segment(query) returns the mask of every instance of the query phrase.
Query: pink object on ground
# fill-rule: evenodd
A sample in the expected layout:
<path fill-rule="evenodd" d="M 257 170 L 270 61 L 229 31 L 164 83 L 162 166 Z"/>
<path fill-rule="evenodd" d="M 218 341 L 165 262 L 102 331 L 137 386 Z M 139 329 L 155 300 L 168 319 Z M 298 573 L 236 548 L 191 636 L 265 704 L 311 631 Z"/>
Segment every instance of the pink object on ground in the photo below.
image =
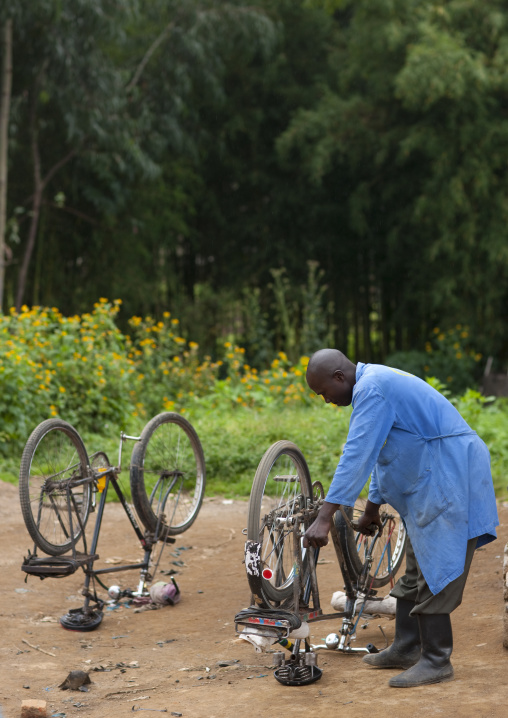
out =
<path fill-rule="evenodd" d="M 150 587 L 149 591 L 152 602 L 161 605 L 174 605 L 180 601 L 181 594 L 177 585 L 176 582 L 166 583 L 161 581 L 154 584 Z"/>

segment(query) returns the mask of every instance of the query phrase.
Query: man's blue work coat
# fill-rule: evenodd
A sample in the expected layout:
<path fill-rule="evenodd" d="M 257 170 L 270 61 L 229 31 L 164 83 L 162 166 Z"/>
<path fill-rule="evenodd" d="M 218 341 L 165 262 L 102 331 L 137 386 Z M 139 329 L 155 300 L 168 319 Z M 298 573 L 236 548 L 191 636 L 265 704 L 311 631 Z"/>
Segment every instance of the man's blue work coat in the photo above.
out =
<path fill-rule="evenodd" d="M 498 518 L 490 466 L 490 456 L 486 445 L 468 425 L 449 401 L 423 380 L 399 370 L 379 365 L 358 363 L 352 401 L 353 410 L 346 444 L 326 498 L 329 503 L 353 505 L 370 475 L 369 499 L 376 504 L 388 503 L 398 511 L 404 520 L 418 562 L 430 590 L 435 594 L 464 572 L 467 539 L 478 537 L 478 547 L 495 539 Z"/>

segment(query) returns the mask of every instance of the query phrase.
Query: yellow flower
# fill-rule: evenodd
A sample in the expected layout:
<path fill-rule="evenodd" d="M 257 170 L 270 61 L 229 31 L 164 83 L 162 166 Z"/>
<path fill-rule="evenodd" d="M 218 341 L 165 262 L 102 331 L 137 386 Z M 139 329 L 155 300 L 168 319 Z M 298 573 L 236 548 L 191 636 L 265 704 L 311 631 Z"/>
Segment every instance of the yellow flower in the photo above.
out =
<path fill-rule="evenodd" d="M 63 386 L 59 386 L 59 392 L 61 393 L 65 393 L 66 391 L 66 390 Z"/>

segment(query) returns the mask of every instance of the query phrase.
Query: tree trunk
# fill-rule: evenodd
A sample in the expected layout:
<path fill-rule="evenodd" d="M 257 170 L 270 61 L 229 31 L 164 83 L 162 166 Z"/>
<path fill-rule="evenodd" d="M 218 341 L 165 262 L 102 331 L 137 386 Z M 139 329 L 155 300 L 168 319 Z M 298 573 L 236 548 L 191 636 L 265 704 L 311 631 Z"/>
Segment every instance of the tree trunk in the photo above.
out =
<path fill-rule="evenodd" d="M 41 176 L 41 168 L 38 141 L 36 110 L 36 99 L 35 96 L 32 105 L 30 128 L 32 157 L 33 161 L 33 170 L 34 190 L 32 201 L 31 219 L 27 243 L 24 254 L 18 278 L 18 283 L 15 306 L 18 312 L 22 305 L 25 292 L 28 270 L 36 239 L 41 205 L 42 201 L 43 184 Z"/>
<path fill-rule="evenodd" d="M 30 117 L 30 134 L 33 168 L 34 191 L 32 197 L 31 220 L 27 242 L 19 274 L 15 304 L 17 312 L 21 308 L 25 295 L 28 271 L 36 240 L 44 190 L 54 175 L 72 159 L 80 150 L 86 138 L 51 167 L 43 179 L 42 174 L 38 138 L 37 100 L 39 93 L 39 88 L 47 66 L 43 65 L 35 82 L 32 97 L 32 103 Z"/>
<path fill-rule="evenodd" d="M 1 78 L 0 119 L 0 312 L 2 311 L 4 290 L 5 270 L 5 233 L 7 210 L 8 149 L 8 131 L 12 78 L 12 19 L 7 19 L 4 24 L 2 30 L 3 57 Z"/>

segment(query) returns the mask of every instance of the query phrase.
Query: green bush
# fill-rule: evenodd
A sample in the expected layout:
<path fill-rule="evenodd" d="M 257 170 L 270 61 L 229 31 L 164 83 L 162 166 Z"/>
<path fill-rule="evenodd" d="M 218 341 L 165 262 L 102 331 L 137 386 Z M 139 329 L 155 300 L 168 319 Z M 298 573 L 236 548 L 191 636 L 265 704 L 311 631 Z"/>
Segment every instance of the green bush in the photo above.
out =
<path fill-rule="evenodd" d="M 475 387 L 478 374 L 478 365 L 482 357 L 471 345 L 468 328 L 459 324 L 445 332 L 438 328 L 434 329 L 430 340 L 426 342 L 424 351 L 397 352 L 387 357 L 386 364 L 404 370 L 421 378 L 436 377 L 441 382 L 449 387 L 451 393 L 456 394 L 462 393 L 469 387 Z"/>
<path fill-rule="evenodd" d="M 0 317 L 0 452 L 3 456 L 0 478 L 16 482 L 22 448 L 34 427 L 49 416 L 59 416 L 75 426 L 84 439 L 89 453 L 104 449 L 116 463 L 120 429 L 137 436 L 151 416 L 168 409 L 184 413 L 194 425 L 203 443 L 208 473 L 208 493 L 248 497 L 259 460 L 272 443 L 283 438 L 298 444 L 307 459 L 313 480 L 320 480 L 327 490 L 347 436 L 350 411 L 325 404 L 309 390 L 305 382 L 306 356 L 293 364 L 281 350 L 267 369 L 259 371 L 245 363 L 245 349 L 225 341 L 222 356 L 213 362 L 209 357 L 199 360 L 197 344 L 178 335 L 179 321 L 166 313 L 160 323 L 149 317 L 130 319 L 131 335 L 122 334 L 115 323 L 121 302 L 101 299 L 90 313 L 65 319 L 55 308 L 25 307 Z M 459 327 L 445 334 L 435 333 L 435 342 L 422 353 L 410 353 L 393 365 L 430 377 L 431 369 L 441 369 L 428 381 L 453 400 L 461 414 L 486 442 L 491 452 L 494 479 L 498 495 L 506 495 L 508 460 L 508 402 L 483 397 L 471 388 L 456 394 L 452 387 L 466 380 L 479 357 L 456 342 L 467 342 L 467 331 Z M 128 468 L 130 455 L 127 443 L 123 463 Z M 455 370 L 450 354 L 455 351 Z"/>

